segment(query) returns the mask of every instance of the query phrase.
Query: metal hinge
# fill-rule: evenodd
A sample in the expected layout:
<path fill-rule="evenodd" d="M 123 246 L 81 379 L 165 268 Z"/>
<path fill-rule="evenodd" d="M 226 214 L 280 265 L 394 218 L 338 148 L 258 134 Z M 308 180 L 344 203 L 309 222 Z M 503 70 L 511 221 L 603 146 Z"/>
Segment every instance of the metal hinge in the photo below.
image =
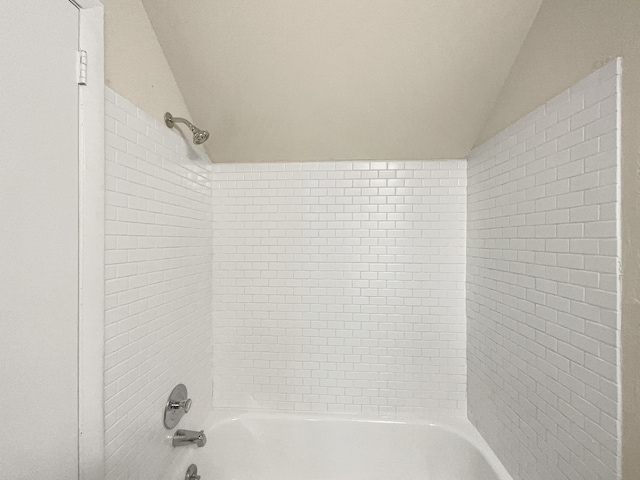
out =
<path fill-rule="evenodd" d="M 79 68 L 78 73 L 78 85 L 87 85 L 87 52 L 84 50 L 80 50 L 78 53 L 78 64 Z"/>

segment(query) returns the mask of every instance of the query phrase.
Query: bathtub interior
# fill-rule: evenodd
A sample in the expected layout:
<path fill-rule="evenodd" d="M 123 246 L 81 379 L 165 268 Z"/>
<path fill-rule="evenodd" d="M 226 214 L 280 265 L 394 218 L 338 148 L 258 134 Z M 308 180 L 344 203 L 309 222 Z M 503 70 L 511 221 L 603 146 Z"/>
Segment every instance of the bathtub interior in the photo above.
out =
<path fill-rule="evenodd" d="M 443 419 L 436 422 L 367 421 L 348 418 L 308 417 L 293 415 L 243 414 L 212 422 L 207 432 L 208 445 L 181 462 L 186 469 L 185 461 L 197 463 L 203 479 L 230 480 L 455 480 L 512 480 L 471 424 L 464 418 Z M 179 469 L 173 469 L 176 473 L 165 478 L 178 478 Z"/>

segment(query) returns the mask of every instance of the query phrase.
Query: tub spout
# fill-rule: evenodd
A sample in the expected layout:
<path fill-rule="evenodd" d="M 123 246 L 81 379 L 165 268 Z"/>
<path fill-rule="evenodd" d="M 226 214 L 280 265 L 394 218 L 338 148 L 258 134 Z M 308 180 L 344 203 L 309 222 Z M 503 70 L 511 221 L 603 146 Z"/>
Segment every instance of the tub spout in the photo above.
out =
<path fill-rule="evenodd" d="M 206 435 L 204 434 L 204 430 L 198 431 L 183 430 L 179 429 L 175 433 L 173 437 L 172 442 L 173 447 L 196 445 L 199 447 L 203 447 L 207 441 Z"/>

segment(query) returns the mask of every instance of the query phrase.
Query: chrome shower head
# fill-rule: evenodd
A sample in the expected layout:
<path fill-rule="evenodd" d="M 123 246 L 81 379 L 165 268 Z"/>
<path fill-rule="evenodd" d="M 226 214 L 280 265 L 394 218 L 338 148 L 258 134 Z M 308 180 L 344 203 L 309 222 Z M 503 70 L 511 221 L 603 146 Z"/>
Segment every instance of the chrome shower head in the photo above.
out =
<path fill-rule="evenodd" d="M 209 132 L 205 130 L 201 130 L 196 128 L 193 132 L 193 140 L 194 144 L 199 145 L 205 142 L 209 137 Z"/>
<path fill-rule="evenodd" d="M 193 143 L 197 145 L 203 144 L 209 137 L 209 132 L 198 128 L 186 119 L 178 117 L 173 117 L 171 113 L 166 112 L 164 117 L 165 123 L 169 128 L 173 128 L 176 122 L 185 123 L 193 133 Z"/>

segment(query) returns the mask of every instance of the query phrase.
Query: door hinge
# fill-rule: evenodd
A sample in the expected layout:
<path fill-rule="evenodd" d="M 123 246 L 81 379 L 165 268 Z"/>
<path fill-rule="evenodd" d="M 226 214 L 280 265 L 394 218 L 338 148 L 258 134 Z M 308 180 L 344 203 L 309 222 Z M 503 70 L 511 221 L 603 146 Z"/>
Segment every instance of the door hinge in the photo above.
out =
<path fill-rule="evenodd" d="M 84 50 L 80 50 L 78 53 L 78 85 L 87 85 L 87 52 Z"/>

